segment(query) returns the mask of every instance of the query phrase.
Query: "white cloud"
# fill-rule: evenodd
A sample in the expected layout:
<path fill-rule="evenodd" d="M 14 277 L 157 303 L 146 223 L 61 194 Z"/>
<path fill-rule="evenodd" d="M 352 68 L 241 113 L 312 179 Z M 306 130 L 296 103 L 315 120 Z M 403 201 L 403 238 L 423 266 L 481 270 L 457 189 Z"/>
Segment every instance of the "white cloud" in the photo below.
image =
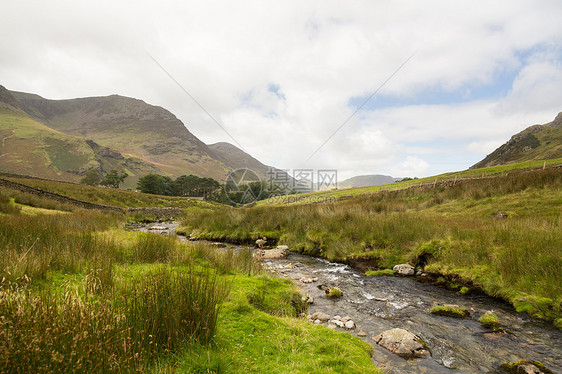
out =
<path fill-rule="evenodd" d="M 466 147 L 467 150 L 478 155 L 489 154 L 504 143 L 507 141 L 504 139 L 498 139 L 494 140 L 487 141 L 483 140 L 470 142 Z"/>
<path fill-rule="evenodd" d="M 377 2 L 365 0 L 348 3 L 337 1 L 189 1 L 135 2 L 102 0 L 89 4 L 61 0 L 46 2 L 24 0 L 3 4 L 0 33 L 10 36 L 0 39 L 0 83 L 10 89 L 37 93 L 49 98 L 62 98 L 117 94 L 140 98 L 149 103 L 165 107 L 180 118 L 194 134 L 207 143 L 232 140 L 146 55 L 147 50 L 254 156 L 265 163 L 285 168 L 314 167 L 338 168 L 344 174 L 390 173 L 394 164 L 414 160 L 454 157 L 468 167 L 479 152 L 483 157 L 496 140 L 506 139 L 530 124 L 549 122 L 562 107 L 562 72 L 560 58 L 562 54 L 562 3 L 558 1 L 497 1 L 476 7 L 473 1 L 407 1 Z M 465 96 L 469 101 L 451 103 L 446 101 L 422 105 L 401 105 L 359 113 L 307 163 L 303 162 L 352 114 L 349 99 L 371 94 L 412 52 L 415 56 L 378 94 L 383 97 L 403 99 L 422 97 L 428 92 Z M 500 75 L 517 76 L 506 97 L 473 97 L 469 94 L 493 84 Z M 426 173 L 447 171 L 430 161 Z M 269 91 L 270 85 L 279 87 L 279 96 Z M 475 154 L 463 156 L 467 149 Z M 417 173 L 425 169 L 418 163 Z"/>
<path fill-rule="evenodd" d="M 422 176 L 429 170 L 429 164 L 425 161 L 418 157 L 407 156 L 405 161 L 402 162 L 391 168 L 392 175 L 400 177 L 404 177 L 409 176 L 409 177 Z"/>
<path fill-rule="evenodd" d="M 498 109 L 505 112 L 533 112 L 549 110 L 562 110 L 562 64 L 549 61 L 538 61 L 524 67 L 515 79 L 511 90 Z"/>

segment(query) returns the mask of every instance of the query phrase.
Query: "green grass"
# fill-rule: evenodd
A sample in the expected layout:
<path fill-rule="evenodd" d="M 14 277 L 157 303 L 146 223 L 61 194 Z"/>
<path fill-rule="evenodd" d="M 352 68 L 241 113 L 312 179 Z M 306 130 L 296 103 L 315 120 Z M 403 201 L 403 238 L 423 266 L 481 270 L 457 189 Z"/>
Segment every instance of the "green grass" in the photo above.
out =
<path fill-rule="evenodd" d="M 514 305 L 518 311 L 527 312 L 541 318 L 555 319 L 561 317 L 562 287 L 562 275 L 559 270 L 562 265 L 562 170 L 558 168 L 525 172 L 514 172 L 492 178 L 466 180 L 447 187 L 442 185 L 381 192 L 340 201 L 335 204 L 307 204 L 284 206 L 262 206 L 238 209 L 221 209 L 211 212 L 195 212 L 184 219 L 182 231 L 189 233 L 198 229 L 200 238 L 249 243 L 264 235 L 278 244 L 287 244 L 294 251 L 340 261 L 363 261 L 376 268 L 391 268 L 396 264 L 409 262 L 429 272 L 456 279 L 461 291 L 463 286 L 480 288 L 490 295 L 502 298 Z M 492 216 L 498 211 L 507 214 L 507 219 L 496 219 Z"/>
<path fill-rule="evenodd" d="M 430 313 L 433 314 L 448 316 L 458 318 L 463 318 L 468 317 L 471 315 L 465 308 L 456 306 L 448 305 L 436 305 L 431 308 Z"/>
<path fill-rule="evenodd" d="M 345 373 L 379 373 L 370 360 L 371 347 L 357 338 L 297 319 L 305 312 L 307 307 L 293 282 L 266 275 L 259 261 L 253 258 L 250 251 L 224 251 L 201 243 L 187 244 L 154 234 L 121 231 L 115 228 L 125 221 L 125 215 L 78 211 L 66 214 L 31 216 L 14 212 L 0 216 L 0 280 L 0 372 L 26 373 L 31 371 L 54 372 L 198 372 Z"/>
<path fill-rule="evenodd" d="M 167 361 L 159 364 L 155 371 L 161 373 L 177 372 L 182 373 L 369 373 L 381 373 L 370 363 L 371 346 L 348 334 L 336 332 L 325 327 L 314 325 L 299 319 L 278 317 L 256 309 L 248 300 L 248 296 L 258 291 L 252 279 L 237 276 L 231 294 L 230 300 L 225 303 L 221 311 L 218 329 L 214 344 L 206 347 L 195 345 Z M 279 304 L 279 311 L 272 313 L 277 315 L 285 313 L 285 306 Z M 288 284 L 284 288 L 295 287 Z"/>
<path fill-rule="evenodd" d="M 533 365 L 540 369 L 542 373 L 549 374 L 554 374 L 554 372 L 549 369 L 540 362 L 538 361 L 528 361 L 523 359 L 515 362 L 505 362 L 500 365 L 500 369 L 507 373 L 514 374 L 520 373 L 523 371 L 518 370 L 518 366 L 529 365 Z"/>
<path fill-rule="evenodd" d="M 382 269 L 380 270 L 373 270 L 365 272 L 365 275 L 368 276 L 392 276 L 395 274 L 394 270 L 390 269 Z"/>
<path fill-rule="evenodd" d="M 326 295 L 328 297 L 334 299 L 338 299 L 342 297 L 343 297 L 343 293 L 340 288 L 335 287 L 331 287 L 328 291 Z"/>
<path fill-rule="evenodd" d="M 92 203 L 126 208 L 147 207 L 175 207 L 187 209 L 214 209 L 222 205 L 217 203 L 182 197 L 176 197 L 155 195 L 109 188 L 95 187 L 81 185 L 72 183 L 37 179 L 14 176 L 4 176 L 1 177 L 7 179 L 23 184 L 76 199 Z M 33 195 L 25 194 L 15 191 L 11 194 L 18 195 L 26 195 L 29 200 L 40 199 Z M 61 203 L 56 202 L 51 202 L 53 206 Z"/>
<path fill-rule="evenodd" d="M 496 332 L 503 331 L 500 324 L 499 319 L 494 313 L 490 312 L 486 312 L 485 314 L 481 316 L 478 320 L 483 326 L 493 329 L 495 333 Z"/>
<path fill-rule="evenodd" d="M 434 176 L 407 181 L 375 186 L 342 189 L 308 193 L 283 197 L 277 197 L 256 202 L 254 206 L 283 205 L 296 205 L 323 202 L 330 202 L 330 199 L 348 199 L 354 197 L 363 196 L 386 191 L 396 191 L 415 187 L 431 185 L 445 182 L 458 183 L 464 179 L 487 178 L 505 175 L 512 172 L 517 172 L 542 169 L 544 166 L 549 167 L 554 167 L 562 165 L 562 158 L 546 160 L 536 160 L 477 169 L 472 169 L 455 172 L 450 172 Z"/>

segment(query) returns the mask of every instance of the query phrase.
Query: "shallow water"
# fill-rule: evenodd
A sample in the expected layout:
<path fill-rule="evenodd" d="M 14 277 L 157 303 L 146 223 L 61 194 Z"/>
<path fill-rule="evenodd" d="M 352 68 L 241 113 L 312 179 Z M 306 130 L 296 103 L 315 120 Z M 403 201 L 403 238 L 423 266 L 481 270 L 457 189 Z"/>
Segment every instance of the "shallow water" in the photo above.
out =
<path fill-rule="evenodd" d="M 355 335 L 361 330 L 368 334 L 362 339 L 374 346 L 373 362 L 388 373 L 439 373 L 443 372 L 476 373 L 497 373 L 499 365 L 506 361 L 516 361 L 520 359 L 538 360 L 555 372 L 562 372 L 562 333 L 551 326 L 514 311 L 512 307 L 500 301 L 484 296 L 462 296 L 452 291 L 416 281 L 410 278 L 387 276 L 367 277 L 345 265 L 303 255 L 292 254 L 286 258 L 266 260 L 266 266 L 284 277 L 294 280 L 305 295 L 314 297 L 314 302 L 310 307 L 309 314 L 319 311 L 332 315 L 349 316 L 358 325 L 351 333 Z M 431 350 L 431 357 L 406 360 L 375 344 L 371 338 L 390 328 L 403 328 L 421 337 Z M 450 317 L 433 315 L 428 312 L 434 303 L 455 304 L 467 308 L 473 316 L 469 319 L 458 319 Z M 513 334 L 493 334 L 476 320 L 488 310 L 492 310 L 505 328 Z M 343 290 L 344 296 L 338 300 L 327 299 L 319 285 L 336 286 Z M 306 284 L 299 281 L 302 277 L 318 277 L 318 282 Z"/>
<path fill-rule="evenodd" d="M 554 372 L 562 374 L 562 333 L 550 325 L 516 312 L 511 306 L 501 301 L 485 296 L 462 296 L 453 291 L 404 277 L 384 276 L 368 277 L 344 264 L 330 262 L 326 260 L 298 254 L 291 254 L 285 258 L 264 260 L 267 268 L 295 282 L 303 294 L 315 298 L 309 309 L 309 314 L 320 311 L 333 316 L 350 317 L 356 324 L 355 330 L 337 329 L 356 335 L 360 330 L 368 334 L 359 338 L 374 346 L 373 362 L 387 373 L 498 373 L 499 364 L 507 361 L 511 362 L 521 359 L 540 361 Z M 419 336 L 425 341 L 431 352 L 431 357 L 406 360 L 377 345 L 371 338 L 390 328 L 403 328 Z M 462 319 L 429 314 L 429 309 L 435 304 L 456 304 L 469 310 L 472 318 Z M 493 334 L 476 320 L 489 309 L 498 315 L 501 325 L 511 333 Z M 167 222 L 160 224 L 138 225 L 129 229 L 173 235 L 177 222 Z M 338 300 L 328 299 L 320 286 L 338 286 L 343 292 L 343 297 Z M 302 283 L 301 278 L 319 278 L 315 283 Z M 156 226 L 165 226 L 164 230 L 147 230 Z M 235 245 L 228 248 L 240 248 Z"/>

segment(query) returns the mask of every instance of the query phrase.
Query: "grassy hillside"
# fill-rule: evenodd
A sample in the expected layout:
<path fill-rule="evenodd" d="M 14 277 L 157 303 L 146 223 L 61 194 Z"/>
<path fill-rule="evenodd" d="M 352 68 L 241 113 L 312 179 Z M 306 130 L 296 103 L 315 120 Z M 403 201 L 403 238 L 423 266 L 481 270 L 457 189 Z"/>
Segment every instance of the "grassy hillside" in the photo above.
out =
<path fill-rule="evenodd" d="M 0 107 L 0 169 L 47 178 L 64 180 L 77 182 L 81 177 L 81 173 L 92 168 L 107 172 L 112 169 L 120 171 L 126 171 L 130 176 L 126 181 L 128 185 L 135 185 L 138 177 L 150 172 L 160 171 L 152 165 L 137 159 L 129 157 L 124 157 L 120 154 L 79 137 L 67 135 L 52 129 L 32 119 L 22 112 Z"/>
<path fill-rule="evenodd" d="M 68 214 L 32 216 L 14 213 L 0 215 L 0 372 L 22 373 L 39 371 L 45 373 L 75 372 L 236 373 L 379 373 L 370 360 L 371 346 L 348 334 L 334 331 L 296 318 L 306 307 L 294 284 L 262 273 L 260 263 L 254 261 L 249 251 L 233 253 L 202 245 L 181 244 L 175 239 L 154 234 L 127 232 L 113 229 L 125 220 L 121 214 L 102 214 L 98 212 L 76 212 Z"/>
<path fill-rule="evenodd" d="M 108 188 L 87 186 L 76 184 L 56 181 L 3 175 L 2 178 L 44 190 L 87 202 L 124 208 L 147 207 L 169 207 L 211 209 L 221 206 L 221 204 L 183 197 L 179 197 L 163 196 Z"/>
<path fill-rule="evenodd" d="M 511 163 L 536 160 L 554 159 L 562 157 L 562 113 L 559 113 L 555 120 L 545 125 L 535 125 L 528 128 L 515 135 L 506 143 L 498 148 L 484 159 L 470 168 L 480 168 Z"/>
<path fill-rule="evenodd" d="M 525 170 L 538 170 L 544 167 L 556 167 L 562 165 L 562 158 L 557 159 L 529 161 L 520 163 L 496 166 L 479 169 L 472 169 L 456 172 L 450 172 L 434 176 L 389 184 L 375 186 L 332 190 L 277 197 L 256 202 L 255 206 L 268 206 L 289 205 L 306 204 L 322 202 L 328 202 L 335 199 L 340 199 L 342 200 L 360 196 L 369 195 L 383 191 L 396 191 L 419 186 L 431 186 L 447 182 L 456 183 L 466 179 L 485 178 L 506 175 L 511 172 L 517 172 Z"/>
<path fill-rule="evenodd" d="M 493 178 L 466 180 L 449 187 L 440 185 L 381 192 L 351 198 L 332 204 L 302 204 L 235 209 L 224 209 L 210 213 L 203 212 L 191 215 L 184 220 L 185 231 L 200 230 L 202 238 L 251 242 L 261 236 L 267 236 L 271 242 L 287 244 L 295 251 L 317 255 L 333 260 L 354 262 L 359 259 L 373 268 L 389 268 L 398 263 L 409 262 L 427 271 L 460 278 L 468 284 L 474 284 L 489 294 L 507 299 L 521 311 L 527 311 L 541 317 L 556 319 L 562 317 L 560 307 L 562 300 L 562 276 L 559 270 L 562 264 L 562 168 L 523 172 L 513 172 Z M 499 212 L 507 213 L 507 219 L 494 219 L 493 214 Z"/>
<path fill-rule="evenodd" d="M 224 179 L 227 172 L 226 166 L 219 160 L 214 159 L 212 153 L 205 144 L 188 131 L 182 122 L 166 109 L 148 104 L 141 100 L 116 95 L 64 100 L 49 100 L 36 95 L 17 92 L 10 92 L 21 107 L 34 118 L 48 126 L 63 133 L 88 139 L 92 139 L 101 145 L 116 150 L 124 155 L 134 157 L 155 165 L 164 173 L 174 177 L 190 174 L 209 177 L 219 180 Z"/>
<path fill-rule="evenodd" d="M 341 188 L 366 187 L 387 184 L 394 183 L 394 178 L 390 176 L 373 174 L 375 175 L 367 175 L 357 176 L 350 178 L 338 183 L 338 187 Z"/>

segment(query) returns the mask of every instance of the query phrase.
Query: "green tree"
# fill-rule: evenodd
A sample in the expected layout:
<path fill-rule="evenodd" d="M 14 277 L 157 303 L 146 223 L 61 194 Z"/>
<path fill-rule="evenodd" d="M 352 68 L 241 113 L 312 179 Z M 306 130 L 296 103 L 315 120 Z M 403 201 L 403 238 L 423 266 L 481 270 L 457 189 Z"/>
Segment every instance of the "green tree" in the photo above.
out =
<path fill-rule="evenodd" d="M 220 188 L 219 182 L 211 178 L 203 178 L 193 175 L 186 176 L 184 175 L 177 178 L 173 183 L 173 191 L 174 195 L 178 196 L 201 197 L 207 198 L 215 195 Z"/>
<path fill-rule="evenodd" d="M 119 175 L 117 171 L 118 170 L 111 170 L 105 177 L 105 179 L 100 182 L 100 185 L 107 186 L 113 188 L 119 188 L 120 184 L 124 182 L 124 181 L 128 176 L 129 175 L 125 172 Z"/>
<path fill-rule="evenodd" d="M 168 177 L 167 177 L 152 173 L 150 173 L 140 178 L 137 184 L 137 189 L 144 193 L 156 194 L 161 195 L 172 195 L 172 187 L 173 181 Z"/>
<path fill-rule="evenodd" d="M 99 173 L 95 170 L 94 169 L 90 169 L 85 173 L 84 177 L 80 180 L 80 184 L 82 184 L 92 186 L 97 186 L 99 185 L 101 181 L 101 177 Z"/>

